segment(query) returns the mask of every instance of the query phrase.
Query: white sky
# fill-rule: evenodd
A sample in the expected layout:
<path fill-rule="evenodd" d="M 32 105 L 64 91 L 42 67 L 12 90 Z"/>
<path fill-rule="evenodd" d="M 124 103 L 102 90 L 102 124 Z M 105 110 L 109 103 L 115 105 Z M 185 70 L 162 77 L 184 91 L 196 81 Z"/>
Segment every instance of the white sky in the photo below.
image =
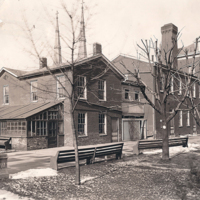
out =
<path fill-rule="evenodd" d="M 181 39 L 186 46 L 192 43 L 196 37 L 200 36 L 200 26 L 197 22 L 200 17 L 200 0 L 139 0 L 84 0 L 85 4 L 88 8 L 85 9 L 85 19 L 88 19 L 88 12 L 92 13 L 92 15 L 87 23 L 86 34 L 88 54 L 92 54 L 92 43 L 97 42 L 102 44 L 103 54 L 111 60 L 121 53 L 136 56 L 136 43 L 140 43 L 140 39 L 147 39 L 156 37 L 160 44 L 161 34 L 160 29 L 164 24 L 171 23 L 175 24 L 181 30 L 183 27 Z M 55 24 L 55 14 L 58 9 L 59 15 L 60 31 L 63 37 L 70 37 L 70 32 L 65 28 L 70 26 L 70 23 L 60 4 L 60 0 L 0 0 L 0 67 L 6 67 L 18 69 L 26 69 L 28 70 L 39 67 L 38 60 L 28 52 L 33 49 L 22 28 L 25 28 L 23 17 L 26 18 L 28 25 L 31 27 L 38 50 L 42 50 L 41 55 L 48 57 L 48 63 L 51 64 L 51 58 L 52 50 L 50 47 L 54 46 L 55 31 L 51 21 Z M 62 49 L 62 55 L 67 59 L 69 52 L 65 42 L 61 41 Z M 63 0 L 70 8 L 72 4 L 77 0 Z M 80 15 L 80 10 L 77 11 L 78 15 Z M 78 4 L 81 9 L 80 0 Z"/>

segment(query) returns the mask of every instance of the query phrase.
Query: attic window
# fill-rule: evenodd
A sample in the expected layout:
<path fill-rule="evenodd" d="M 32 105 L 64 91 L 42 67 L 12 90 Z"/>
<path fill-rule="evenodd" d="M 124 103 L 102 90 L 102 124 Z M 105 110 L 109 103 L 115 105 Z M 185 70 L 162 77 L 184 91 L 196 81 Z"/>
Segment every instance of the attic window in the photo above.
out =
<path fill-rule="evenodd" d="M 3 77 L 6 81 L 8 78 L 8 76 L 6 75 Z"/>
<path fill-rule="evenodd" d="M 3 89 L 3 98 L 4 104 L 9 104 L 9 86 L 7 85 L 8 86 L 4 86 Z"/>

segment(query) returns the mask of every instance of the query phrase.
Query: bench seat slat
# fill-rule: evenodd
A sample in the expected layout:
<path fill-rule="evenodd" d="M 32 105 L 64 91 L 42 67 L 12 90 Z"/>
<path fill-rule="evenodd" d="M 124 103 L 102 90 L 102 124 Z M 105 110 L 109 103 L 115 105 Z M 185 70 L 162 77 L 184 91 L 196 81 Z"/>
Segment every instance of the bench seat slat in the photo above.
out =
<path fill-rule="evenodd" d="M 123 145 L 125 143 L 114 143 L 107 145 L 109 144 L 104 145 L 100 144 L 93 147 L 86 148 L 82 148 L 78 149 L 78 153 L 79 159 L 80 160 L 86 159 L 88 164 L 92 162 L 93 164 L 95 157 L 97 157 L 104 156 L 114 154 L 116 154 L 116 159 L 121 158 L 122 151 Z M 70 150 L 66 150 L 58 151 L 56 155 L 51 157 L 50 161 L 50 165 L 52 168 L 57 170 L 58 168 L 58 164 L 75 161 L 75 153 L 74 149 L 68 149 Z"/>

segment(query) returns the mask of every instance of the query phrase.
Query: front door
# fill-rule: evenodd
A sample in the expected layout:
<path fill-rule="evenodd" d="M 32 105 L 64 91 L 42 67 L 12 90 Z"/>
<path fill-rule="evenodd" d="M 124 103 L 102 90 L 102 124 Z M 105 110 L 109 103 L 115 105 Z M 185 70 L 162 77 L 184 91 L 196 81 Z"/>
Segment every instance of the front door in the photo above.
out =
<path fill-rule="evenodd" d="M 140 140 L 146 138 L 146 120 L 123 120 L 123 140 L 125 141 L 129 141 Z"/>
<path fill-rule="evenodd" d="M 57 147 L 57 122 L 55 121 L 49 121 L 48 124 L 48 148 Z"/>
<path fill-rule="evenodd" d="M 119 119 L 117 118 L 112 118 L 112 142 L 118 142 L 119 141 L 118 138 L 119 122 Z"/>

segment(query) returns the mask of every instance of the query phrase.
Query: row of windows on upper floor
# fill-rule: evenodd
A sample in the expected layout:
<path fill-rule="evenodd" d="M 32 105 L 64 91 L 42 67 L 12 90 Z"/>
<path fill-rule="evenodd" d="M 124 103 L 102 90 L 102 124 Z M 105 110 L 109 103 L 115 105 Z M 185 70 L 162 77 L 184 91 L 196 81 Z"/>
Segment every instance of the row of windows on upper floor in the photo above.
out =
<path fill-rule="evenodd" d="M 178 81 L 178 95 L 182 95 L 183 91 L 183 89 L 187 89 L 187 88 L 186 84 L 185 87 L 182 81 Z M 160 92 L 163 92 L 164 91 L 165 83 L 165 77 L 163 76 L 161 76 L 160 81 Z M 174 78 L 172 75 L 170 82 L 170 93 L 173 94 L 174 94 L 175 90 L 174 92 Z M 192 86 L 192 94 L 193 98 L 196 98 L 196 83 L 194 82 Z M 199 99 L 200 97 L 200 84 L 198 84 L 199 86 Z M 189 87 L 188 90 L 188 94 L 186 95 L 189 95 Z"/>
<path fill-rule="evenodd" d="M 78 76 L 77 83 L 77 94 L 78 98 L 83 99 L 87 99 L 87 90 L 86 77 L 84 76 Z M 60 76 L 57 76 L 57 92 L 56 92 L 58 100 L 59 99 L 63 99 L 66 97 L 65 94 L 65 82 L 66 80 L 64 75 Z M 98 80 L 98 97 L 100 101 L 106 101 L 106 81 L 104 80 Z M 38 89 L 38 84 L 37 80 L 35 80 L 30 82 L 31 100 L 31 102 L 37 102 L 38 100 L 38 93 L 39 87 Z M 3 88 L 3 103 L 6 105 L 10 104 L 9 103 L 9 85 L 4 85 Z"/>

